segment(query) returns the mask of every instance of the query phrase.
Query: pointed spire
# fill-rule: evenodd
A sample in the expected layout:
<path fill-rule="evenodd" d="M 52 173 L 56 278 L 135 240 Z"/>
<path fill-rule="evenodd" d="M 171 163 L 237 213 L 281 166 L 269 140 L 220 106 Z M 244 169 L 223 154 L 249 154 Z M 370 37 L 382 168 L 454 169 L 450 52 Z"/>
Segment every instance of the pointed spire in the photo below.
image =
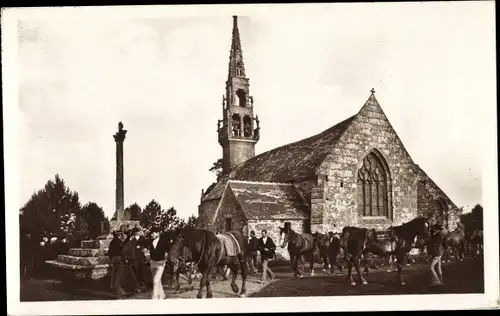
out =
<path fill-rule="evenodd" d="M 232 41 L 231 46 L 229 67 L 228 78 L 239 77 L 245 77 L 245 72 L 243 60 L 242 50 L 239 31 L 238 26 L 237 16 L 233 16 L 233 22 Z"/>

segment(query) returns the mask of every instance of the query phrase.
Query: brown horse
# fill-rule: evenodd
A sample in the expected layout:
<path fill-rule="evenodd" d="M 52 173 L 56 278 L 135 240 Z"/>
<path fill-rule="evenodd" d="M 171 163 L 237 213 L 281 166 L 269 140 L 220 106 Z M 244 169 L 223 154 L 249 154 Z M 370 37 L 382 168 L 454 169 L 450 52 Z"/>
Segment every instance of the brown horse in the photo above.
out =
<path fill-rule="evenodd" d="M 302 277 L 303 275 L 302 271 L 304 264 L 303 256 L 308 256 L 310 263 L 310 272 L 312 277 L 314 274 L 314 239 L 312 234 L 304 233 L 299 234 L 294 231 L 290 228 L 286 227 L 285 228 L 279 227 L 280 231 L 280 239 L 279 244 L 283 249 L 288 242 L 288 246 L 287 248 L 290 256 L 290 260 L 292 268 L 294 272 L 294 276 Z M 299 260 L 301 266 L 299 270 Z"/>
<path fill-rule="evenodd" d="M 240 267 L 241 269 L 242 282 L 240 296 L 243 297 L 246 295 L 246 285 L 247 271 L 246 258 L 248 242 L 242 232 L 238 230 L 234 230 L 221 234 L 230 240 L 234 240 L 234 249 L 230 249 L 226 247 L 222 239 L 209 230 L 185 227 L 179 230 L 174 243 L 167 257 L 167 270 L 174 272 L 178 269 L 179 263 L 179 259 L 182 250 L 185 246 L 190 250 L 199 272 L 201 272 L 202 276 L 198 293 L 196 298 L 202 298 L 202 290 L 206 287 L 207 293 L 206 297 L 211 299 L 212 295 L 210 284 L 211 277 L 216 267 L 227 265 L 231 270 L 232 274 L 231 287 L 234 293 L 238 293 L 239 289 L 235 281 Z"/>
<path fill-rule="evenodd" d="M 415 245 L 415 237 L 419 237 L 427 241 L 430 237 L 429 220 L 424 217 L 418 217 L 411 220 L 411 221 L 398 226 L 393 226 L 390 228 L 388 233 L 390 240 L 395 242 L 396 246 L 394 252 L 397 260 L 398 278 L 402 286 L 406 284 L 403 278 L 402 272 L 403 262 L 408 253 Z"/>
<path fill-rule="evenodd" d="M 176 277 L 173 279 L 166 279 L 168 284 L 174 280 L 176 285 L 175 287 L 176 291 L 180 289 L 180 276 L 181 274 L 185 275 L 188 281 L 188 284 L 192 284 L 193 278 L 196 271 L 193 267 L 192 254 L 188 248 L 184 247 L 179 257 L 179 265 L 173 277 Z M 162 233 L 161 238 L 166 238 L 166 246 L 167 254 L 171 249 L 177 236 L 178 230 L 170 230 Z M 166 276 L 167 272 L 163 275 Z"/>
<path fill-rule="evenodd" d="M 334 237 L 331 231 L 328 235 L 317 232 L 313 234 L 312 233 L 315 246 L 319 253 L 323 261 L 323 271 L 327 272 L 330 266 L 330 273 L 334 273 L 335 266 L 342 272 L 343 268 L 341 264 L 338 262 L 338 258 L 342 249 L 340 245 L 340 238 Z M 329 237 L 330 234 L 332 237 Z"/>
<path fill-rule="evenodd" d="M 413 242 L 416 236 L 420 236 L 427 239 L 429 235 L 429 225 L 428 220 L 422 217 L 418 217 L 403 225 L 390 227 L 387 233 L 387 240 L 383 241 L 378 239 L 375 230 L 349 226 L 344 228 L 342 232 L 341 241 L 342 246 L 347 254 L 348 262 L 348 280 L 352 285 L 356 285 L 352 276 L 352 267 L 354 264 L 360 283 L 367 284 L 366 280 L 362 275 L 360 271 L 360 261 L 362 256 L 368 253 L 374 254 L 383 257 L 395 255 L 397 260 L 398 275 L 401 285 L 405 284 L 402 275 L 402 266 L 407 253 L 412 249 Z M 365 262 L 365 270 L 366 268 L 366 260 Z"/>
<path fill-rule="evenodd" d="M 454 255 L 453 256 L 455 260 L 459 259 L 463 262 L 465 250 L 465 228 L 463 224 L 459 222 L 455 230 L 447 233 L 443 241 L 444 255 L 443 262 L 450 262 L 450 255 Z"/>

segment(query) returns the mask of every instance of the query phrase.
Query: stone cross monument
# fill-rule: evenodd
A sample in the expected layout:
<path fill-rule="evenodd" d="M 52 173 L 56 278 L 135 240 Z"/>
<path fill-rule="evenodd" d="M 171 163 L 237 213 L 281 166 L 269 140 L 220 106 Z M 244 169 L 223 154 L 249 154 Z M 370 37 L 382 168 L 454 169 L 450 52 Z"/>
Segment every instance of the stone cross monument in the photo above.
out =
<path fill-rule="evenodd" d="M 116 181 L 115 196 L 116 216 L 116 220 L 110 222 L 110 228 L 111 232 L 118 229 L 122 228 L 127 229 L 133 227 L 139 226 L 139 221 L 130 221 L 130 216 L 126 216 L 124 209 L 124 175 L 123 152 L 123 145 L 127 131 L 128 130 L 123 129 L 123 123 L 119 121 L 118 127 L 118 131 L 113 135 L 116 145 Z"/>
<path fill-rule="evenodd" d="M 123 129 L 123 125 L 122 122 L 119 122 L 118 127 L 118 132 L 113 135 L 116 143 L 116 187 L 115 191 L 116 197 L 116 219 L 119 223 L 123 220 L 124 206 L 124 189 L 123 166 L 123 145 L 127 131 Z"/>

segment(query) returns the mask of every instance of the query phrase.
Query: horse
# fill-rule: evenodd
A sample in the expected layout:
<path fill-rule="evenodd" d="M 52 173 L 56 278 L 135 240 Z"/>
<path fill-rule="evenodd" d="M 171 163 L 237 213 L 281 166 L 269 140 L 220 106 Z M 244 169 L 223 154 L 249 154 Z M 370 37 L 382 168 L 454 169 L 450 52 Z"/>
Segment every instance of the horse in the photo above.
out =
<path fill-rule="evenodd" d="M 341 264 L 337 260 L 341 251 L 340 240 L 334 236 L 332 240 L 328 235 L 317 232 L 312 234 L 315 247 L 319 252 L 321 258 L 322 258 L 324 266 L 323 271 L 327 272 L 330 266 L 330 273 L 334 274 L 334 267 L 337 266 L 341 273 L 343 269 Z M 329 231 L 329 235 L 333 235 L 333 233 Z"/>
<path fill-rule="evenodd" d="M 294 231 L 290 228 L 285 226 L 285 228 L 279 227 L 280 231 L 280 239 L 279 244 L 283 249 L 288 242 L 288 246 L 287 248 L 290 256 L 290 260 L 292 268 L 294 272 L 294 276 L 303 277 L 302 270 L 304 265 L 303 256 L 308 256 L 310 263 L 310 270 L 311 276 L 314 276 L 314 252 L 315 248 L 314 239 L 313 235 L 308 233 L 298 233 Z M 299 269 L 299 260 L 301 264 L 301 269 Z"/>
<path fill-rule="evenodd" d="M 463 262 L 465 250 L 465 228 L 463 224 L 459 222 L 455 230 L 447 233 L 443 241 L 444 255 L 443 262 L 450 262 L 450 251 L 452 255 L 453 255 L 454 259 L 459 259 Z"/>
<path fill-rule="evenodd" d="M 397 276 L 401 285 L 405 285 L 406 283 L 403 278 L 402 272 L 403 260 L 414 246 L 415 237 L 419 237 L 426 241 L 430 238 L 430 232 L 429 221 L 426 217 L 419 216 L 408 222 L 398 226 L 394 226 L 390 227 L 388 235 L 389 235 L 390 240 L 394 241 L 396 246 L 394 252 L 396 256 L 398 273 Z"/>
<path fill-rule="evenodd" d="M 240 230 L 232 230 L 217 236 L 211 231 L 204 229 L 184 227 L 179 230 L 172 247 L 167 257 L 167 270 L 173 272 L 177 271 L 179 264 L 179 258 L 182 250 L 185 246 L 191 251 L 193 258 L 196 262 L 195 265 L 202 274 L 197 298 L 202 299 L 202 290 L 206 287 L 207 293 L 206 298 L 212 298 L 212 293 L 210 283 L 211 277 L 214 272 L 214 267 L 227 265 L 231 270 L 232 274 L 231 287 L 234 293 L 238 293 L 239 289 L 235 281 L 240 266 L 242 281 L 240 297 L 246 297 L 246 287 L 247 271 L 246 258 L 248 243 L 247 239 Z M 225 242 L 231 240 L 235 243 L 230 245 Z"/>
<path fill-rule="evenodd" d="M 398 277 L 401 285 L 405 285 L 402 275 L 403 260 L 405 259 L 406 255 L 411 249 L 416 236 L 420 236 L 427 239 L 430 236 L 429 231 L 429 224 L 427 219 L 423 217 L 418 217 L 409 222 L 398 226 L 391 226 L 387 232 L 387 240 L 383 241 L 378 240 L 377 235 L 375 230 L 350 226 L 344 227 L 341 237 L 341 243 L 347 255 L 348 263 L 348 275 L 347 279 L 352 285 L 356 285 L 351 271 L 354 264 L 359 280 L 363 284 L 367 284 L 366 280 L 362 275 L 360 271 L 360 258 L 367 253 L 371 253 L 382 257 L 395 255 L 397 260 Z"/>
<path fill-rule="evenodd" d="M 474 229 L 470 237 L 470 242 L 472 245 L 473 257 L 477 257 L 483 250 L 483 230 L 481 229 Z"/>

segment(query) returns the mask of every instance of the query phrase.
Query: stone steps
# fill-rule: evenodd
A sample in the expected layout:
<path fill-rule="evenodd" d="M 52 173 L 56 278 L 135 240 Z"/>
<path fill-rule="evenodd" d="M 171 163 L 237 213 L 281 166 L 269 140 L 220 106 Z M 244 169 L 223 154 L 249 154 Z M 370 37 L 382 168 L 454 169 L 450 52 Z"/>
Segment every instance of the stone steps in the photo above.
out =
<path fill-rule="evenodd" d="M 70 264 L 54 260 L 50 261 L 45 261 L 49 264 L 56 268 L 59 268 L 61 272 L 61 276 L 64 280 L 65 277 L 70 277 L 74 279 L 99 279 L 105 277 L 108 273 L 110 265 L 109 264 L 87 265 L 88 266 Z"/>
<path fill-rule="evenodd" d="M 100 247 L 100 242 L 97 240 L 83 240 L 85 241 L 81 241 L 81 247 L 85 249 L 99 249 Z"/>
<path fill-rule="evenodd" d="M 101 249 L 81 248 L 72 248 L 68 251 L 70 256 L 81 257 L 93 257 L 104 256 L 108 253 L 106 249 Z"/>
<path fill-rule="evenodd" d="M 82 266 L 94 266 L 99 265 L 106 264 L 110 263 L 108 257 L 104 256 L 88 257 L 81 257 L 69 255 L 58 255 L 57 263 L 58 262 L 59 262 L 64 264 Z"/>

